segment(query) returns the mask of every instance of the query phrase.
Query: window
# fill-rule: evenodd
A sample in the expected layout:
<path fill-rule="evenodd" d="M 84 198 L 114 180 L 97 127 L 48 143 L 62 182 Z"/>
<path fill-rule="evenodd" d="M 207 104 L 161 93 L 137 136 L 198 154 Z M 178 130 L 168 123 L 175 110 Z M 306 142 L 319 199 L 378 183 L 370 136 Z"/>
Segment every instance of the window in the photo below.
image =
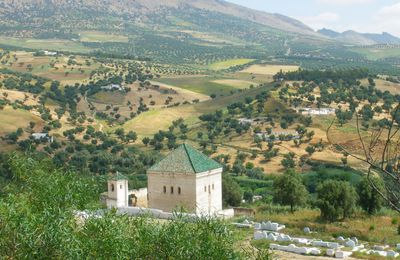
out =
<path fill-rule="evenodd" d="M 207 192 L 207 188 L 208 187 L 204 186 L 204 191 Z"/>
<path fill-rule="evenodd" d="M 174 187 L 171 187 L 170 190 L 171 194 L 175 193 L 174 192 Z"/>
<path fill-rule="evenodd" d="M 208 192 L 211 193 L 211 189 L 209 184 L 208 187 Z"/>
<path fill-rule="evenodd" d="M 163 192 L 165 195 L 167 188 L 166 190 L 166 186 L 163 186 Z"/>
<path fill-rule="evenodd" d="M 111 184 L 111 190 L 113 193 L 114 189 L 114 184 Z"/>
<path fill-rule="evenodd" d="M 122 187 L 124 186 L 120 185 L 120 189 L 124 188 Z"/>
<path fill-rule="evenodd" d="M 212 184 L 212 190 L 214 190 L 214 184 Z"/>
<path fill-rule="evenodd" d="M 180 196 L 181 192 L 181 187 L 178 187 L 178 193 Z"/>

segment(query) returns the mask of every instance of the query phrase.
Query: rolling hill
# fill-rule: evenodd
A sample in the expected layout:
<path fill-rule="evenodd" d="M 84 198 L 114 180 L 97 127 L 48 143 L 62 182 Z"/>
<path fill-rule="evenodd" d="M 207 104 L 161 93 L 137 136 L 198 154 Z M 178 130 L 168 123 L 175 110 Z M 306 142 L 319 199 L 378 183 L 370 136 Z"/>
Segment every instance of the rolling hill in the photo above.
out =
<path fill-rule="evenodd" d="M 382 34 L 366 33 L 361 33 L 351 30 L 340 33 L 329 29 L 323 28 L 317 32 L 328 37 L 345 43 L 359 45 L 364 45 L 387 44 L 400 44 L 400 39 L 388 33 L 384 32 Z"/>

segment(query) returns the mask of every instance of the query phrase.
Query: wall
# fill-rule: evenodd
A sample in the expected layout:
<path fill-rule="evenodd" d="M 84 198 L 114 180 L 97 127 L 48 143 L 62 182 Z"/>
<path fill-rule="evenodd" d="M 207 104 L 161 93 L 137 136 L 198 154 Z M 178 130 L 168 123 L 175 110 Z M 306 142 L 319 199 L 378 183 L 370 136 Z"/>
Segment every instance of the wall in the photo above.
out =
<path fill-rule="evenodd" d="M 196 191 L 195 187 L 196 183 L 196 176 L 193 174 L 187 174 L 181 173 L 170 174 L 154 173 L 148 172 L 148 208 L 154 208 L 159 209 L 168 212 L 172 212 L 178 208 L 182 206 L 186 212 L 194 213 L 196 209 Z M 181 189 L 181 194 L 178 193 L 178 187 L 182 188 Z M 171 194 L 171 187 L 175 190 Z M 166 191 L 164 194 L 164 185 L 166 187 Z"/>
<path fill-rule="evenodd" d="M 141 189 L 135 190 L 131 190 L 128 192 L 129 206 L 138 207 L 147 207 L 148 205 L 148 197 L 147 192 L 148 194 L 148 190 L 147 188 L 143 188 Z"/>
<path fill-rule="evenodd" d="M 197 174 L 196 177 L 196 214 L 202 214 L 211 215 L 216 213 L 222 210 L 222 168 L 215 170 Z"/>

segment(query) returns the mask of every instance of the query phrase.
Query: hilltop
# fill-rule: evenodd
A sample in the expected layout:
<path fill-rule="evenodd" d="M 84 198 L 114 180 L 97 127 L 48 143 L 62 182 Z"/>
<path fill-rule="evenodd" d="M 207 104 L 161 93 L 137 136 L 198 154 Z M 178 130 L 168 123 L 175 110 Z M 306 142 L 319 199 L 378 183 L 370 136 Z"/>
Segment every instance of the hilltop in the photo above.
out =
<path fill-rule="evenodd" d="M 350 30 L 340 33 L 329 29 L 323 28 L 317 32 L 326 36 L 336 40 L 351 44 L 359 45 L 363 45 L 386 44 L 400 44 L 400 38 L 394 36 L 386 32 L 381 33 L 383 34 L 367 33 L 361 33 L 354 31 Z"/>

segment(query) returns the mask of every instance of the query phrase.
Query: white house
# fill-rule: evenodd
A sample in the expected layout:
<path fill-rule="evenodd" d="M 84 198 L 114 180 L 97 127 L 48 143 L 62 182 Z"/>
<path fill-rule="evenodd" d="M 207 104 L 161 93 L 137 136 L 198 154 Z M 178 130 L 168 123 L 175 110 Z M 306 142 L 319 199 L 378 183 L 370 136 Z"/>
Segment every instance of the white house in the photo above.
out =
<path fill-rule="evenodd" d="M 301 108 L 297 110 L 302 113 L 304 115 L 331 115 L 335 114 L 336 110 L 333 108 Z"/>
<path fill-rule="evenodd" d="M 107 86 L 102 86 L 101 89 L 106 90 L 115 90 L 122 91 L 125 89 L 120 85 L 116 84 L 112 84 Z"/>
<path fill-rule="evenodd" d="M 108 208 L 114 208 L 143 207 L 152 210 L 160 210 L 164 212 L 168 212 L 181 211 L 198 215 L 218 215 L 223 214 L 222 207 L 222 167 L 220 164 L 201 153 L 189 145 L 183 144 L 169 154 L 162 160 L 156 164 L 147 171 L 148 181 L 147 189 L 133 190 L 129 192 L 127 179 L 119 173 L 108 181 L 108 193 L 103 195 Z"/>
<path fill-rule="evenodd" d="M 215 161 L 209 158 L 189 145 L 183 144 L 158 163 L 152 167 L 147 171 L 148 179 L 148 203 L 150 208 L 154 208 L 169 212 L 182 208 L 187 212 L 199 214 L 205 214 L 209 215 L 216 214 L 222 210 L 222 166 Z"/>
<path fill-rule="evenodd" d="M 47 133 L 34 133 L 30 136 L 35 140 L 45 140 L 51 143 L 54 141 L 54 138 Z"/>

